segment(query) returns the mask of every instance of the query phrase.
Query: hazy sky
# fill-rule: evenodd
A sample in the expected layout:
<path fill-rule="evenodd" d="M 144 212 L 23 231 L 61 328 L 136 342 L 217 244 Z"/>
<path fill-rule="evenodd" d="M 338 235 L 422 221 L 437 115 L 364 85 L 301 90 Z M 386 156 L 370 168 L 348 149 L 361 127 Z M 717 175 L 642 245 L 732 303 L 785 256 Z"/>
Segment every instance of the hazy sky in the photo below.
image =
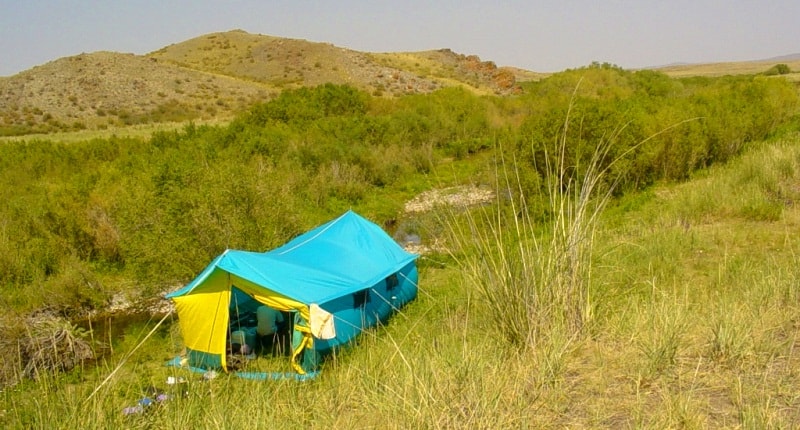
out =
<path fill-rule="evenodd" d="M 695 63 L 750 60 L 800 53 L 800 0 L 594 0 L 478 0 L 374 1 L 342 0 L 331 1 L 177 0 L 0 0 L 0 76 L 7 76 L 62 57 L 103 50 L 142 54 L 207 33 L 239 29 L 252 33 L 309 40 L 367 52 L 416 51 L 445 48 L 464 54 L 474 54 L 503 66 L 516 66 L 543 73 L 588 65 L 593 61 L 610 62 L 629 69 L 681 62 Z"/>

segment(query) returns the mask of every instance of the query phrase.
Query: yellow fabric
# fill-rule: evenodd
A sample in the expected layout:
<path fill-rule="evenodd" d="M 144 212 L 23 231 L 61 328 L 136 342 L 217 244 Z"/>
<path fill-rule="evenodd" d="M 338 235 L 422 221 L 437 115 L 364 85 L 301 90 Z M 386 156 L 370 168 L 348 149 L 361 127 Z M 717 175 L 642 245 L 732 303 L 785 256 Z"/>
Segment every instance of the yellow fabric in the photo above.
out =
<path fill-rule="evenodd" d="M 308 306 L 302 303 L 268 290 L 261 286 L 221 270 L 215 270 L 206 280 L 189 294 L 173 298 L 179 318 L 179 322 L 185 346 L 193 350 L 220 356 L 222 368 L 227 370 L 226 359 L 226 345 L 229 320 L 229 308 L 231 297 L 231 286 L 234 285 L 261 303 L 281 311 L 297 311 L 305 321 L 310 321 L 310 311 Z M 300 374 L 306 373 L 296 360 L 303 350 L 313 346 L 313 339 L 310 327 L 295 324 L 294 329 L 302 333 L 303 338 L 292 354 L 292 366 Z"/>
<path fill-rule="evenodd" d="M 300 374 L 305 374 L 306 372 L 298 362 L 298 358 L 300 354 L 304 349 L 313 347 L 313 339 L 310 328 L 299 324 L 295 324 L 294 329 L 302 333 L 303 337 L 301 341 L 297 347 L 293 350 L 292 356 L 291 363 L 294 369 Z"/>
<path fill-rule="evenodd" d="M 231 294 L 228 274 L 223 271 L 214 271 L 207 280 L 190 294 L 174 298 L 180 326 L 185 345 L 193 350 L 221 356 L 222 367 L 226 370 L 225 354 L 229 315 L 228 309 Z"/>
<path fill-rule="evenodd" d="M 302 303 L 289 298 L 266 289 L 259 285 L 233 275 L 231 275 L 231 282 L 238 288 L 252 297 L 259 302 L 274 309 L 282 311 L 298 311 L 302 317 L 306 319 L 310 318 L 308 306 Z"/>

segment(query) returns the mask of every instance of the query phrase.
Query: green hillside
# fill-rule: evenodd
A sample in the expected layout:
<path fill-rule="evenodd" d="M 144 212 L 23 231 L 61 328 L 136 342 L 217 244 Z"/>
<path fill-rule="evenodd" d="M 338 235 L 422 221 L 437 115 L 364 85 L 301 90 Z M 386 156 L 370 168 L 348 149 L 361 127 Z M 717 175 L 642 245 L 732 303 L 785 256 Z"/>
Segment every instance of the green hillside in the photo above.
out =
<path fill-rule="evenodd" d="M 388 99 L 354 86 L 329 84 L 287 90 L 222 124 L 192 124 L 142 137 L 114 137 L 68 142 L 34 139 L 8 141 L 0 145 L 0 228 L 1 345 L 4 383 L 0 421 L 4 427 L 123 428 L 210 428 L 243 426 L 365 428 L 673 428 L 798 427 L 800 358 L 794 347 L 800 334 L 797 284 L 800 279 L 800 129 L 797 87 L 788 80 L 756 75 L 674 78 L 652 71 L 629 72 L 610 65 L 593 65 L 524 84 L 516 96 L 480 95 L 458 86 Z M 314 381 L 248 381 L 222 374 L 212 380 L 162 364 L 182 352 L 174 317 L 134 323 L 121 335 L 97 340 L 66 322 L 107 309 L 120 296 L 148 299 L 188 282 L 215 256 L 227 248 L 266 250 L 350 208 L 383 226 L 399 240 L 418 235 L 426 252 L 420 259 L 420 296 L 387 323 L 324 362 L 322 374 Z M 406 204 L 426 192 L 473 185 L 495 197 L 483 205 L 449 204 L 411 211 Z M 84 350 L 59 351 L 56 360 L 36 342 L 59 336 L 109 352 L 97 361 L 78 363 Z M 121 412 L 141 399 L 152 384 L 173 397 L 141 414 L 125 415 Z M 275 369 L 276 361 L 264 356 L 246 364 L 252 370 Z M 179 389 L 165 384 L 168 375 L 187 379 Z"/>

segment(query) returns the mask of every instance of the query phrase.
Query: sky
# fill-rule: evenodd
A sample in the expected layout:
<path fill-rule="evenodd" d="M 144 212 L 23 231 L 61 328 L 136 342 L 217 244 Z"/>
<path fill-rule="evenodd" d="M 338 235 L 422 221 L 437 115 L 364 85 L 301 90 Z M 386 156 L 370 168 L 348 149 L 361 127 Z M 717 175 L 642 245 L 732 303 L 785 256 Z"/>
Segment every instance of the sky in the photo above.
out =
<path fill-rule="evenodd" d="M 329 43 L 337 46 L 367 52 L 418 51 L 447 48 L 464 55 L 477 55 L 483 60 L 540 72 L 554 72 L 602 61 L 633 69 L 679 63 L 700 63 L 757 60 L 800 53 L 800 0 L 546 0 L 409 0 L 405 1 L 305 0 L 0 0 L 0 76 L 9 76 L 59 58 L 97 51 L 143 54 L 208 33 L 238 29 L 251 33 Z"/>

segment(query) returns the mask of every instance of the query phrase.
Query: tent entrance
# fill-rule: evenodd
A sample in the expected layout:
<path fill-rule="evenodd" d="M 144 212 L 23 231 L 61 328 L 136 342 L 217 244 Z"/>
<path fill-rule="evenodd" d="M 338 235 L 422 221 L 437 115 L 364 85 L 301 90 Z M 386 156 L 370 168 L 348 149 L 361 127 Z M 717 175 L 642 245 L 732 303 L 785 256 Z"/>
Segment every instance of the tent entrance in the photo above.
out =
<path fill-rule="evenodd" d="M 242 350 L 233 346 L 247 344 L 244 356 L 253 353 L 259 355 L 282 356 L 291 356 L 291 341 L 294 322 L 294 315 L 298 313 L 293 310 L 278 310 L 260 302 L 236 286 L 232 286 L 229 309 L 228 346 L 228 353 L 237 354 Z M 263 314 L 259 315 L 260 307 L 267 307 Z M 274 324 L 274 332 L 266 334 L 264 333 L 273 329 Z M 264 318 L 274 319 L 274 321 L 265 321 Z M 263 324 L 263 329 L 258 327 Z M 258 321 L 261 315 L 262 321 Z M 268 331 L 265 327 L 271 327 Z"/>
<path fill-rule="evenodd" d="M 241 363 L 245 368 L 254 358 L 253 367 L 266 367 L 270 371 L 285 368 L 288 362 L 293 368 L 286 371 L 313 371 L 318 367 L 319 361 L 310 341 L 308 325 L 301 312 L 296 309 L 269 306 L 246 292 L 247 287 L 241 289 L 231 284 L 231 295 L 229 307 L 229 323 L 226 346 L 227 363 Z M 259 335 L 259 311 L 260 307 L 266 307 L 279 314 L 274 333 L 263 335 Z M 274 300 L 264 300 L 275 305 Z M 247 347 L 242 349 L 244 343 Z"/>

